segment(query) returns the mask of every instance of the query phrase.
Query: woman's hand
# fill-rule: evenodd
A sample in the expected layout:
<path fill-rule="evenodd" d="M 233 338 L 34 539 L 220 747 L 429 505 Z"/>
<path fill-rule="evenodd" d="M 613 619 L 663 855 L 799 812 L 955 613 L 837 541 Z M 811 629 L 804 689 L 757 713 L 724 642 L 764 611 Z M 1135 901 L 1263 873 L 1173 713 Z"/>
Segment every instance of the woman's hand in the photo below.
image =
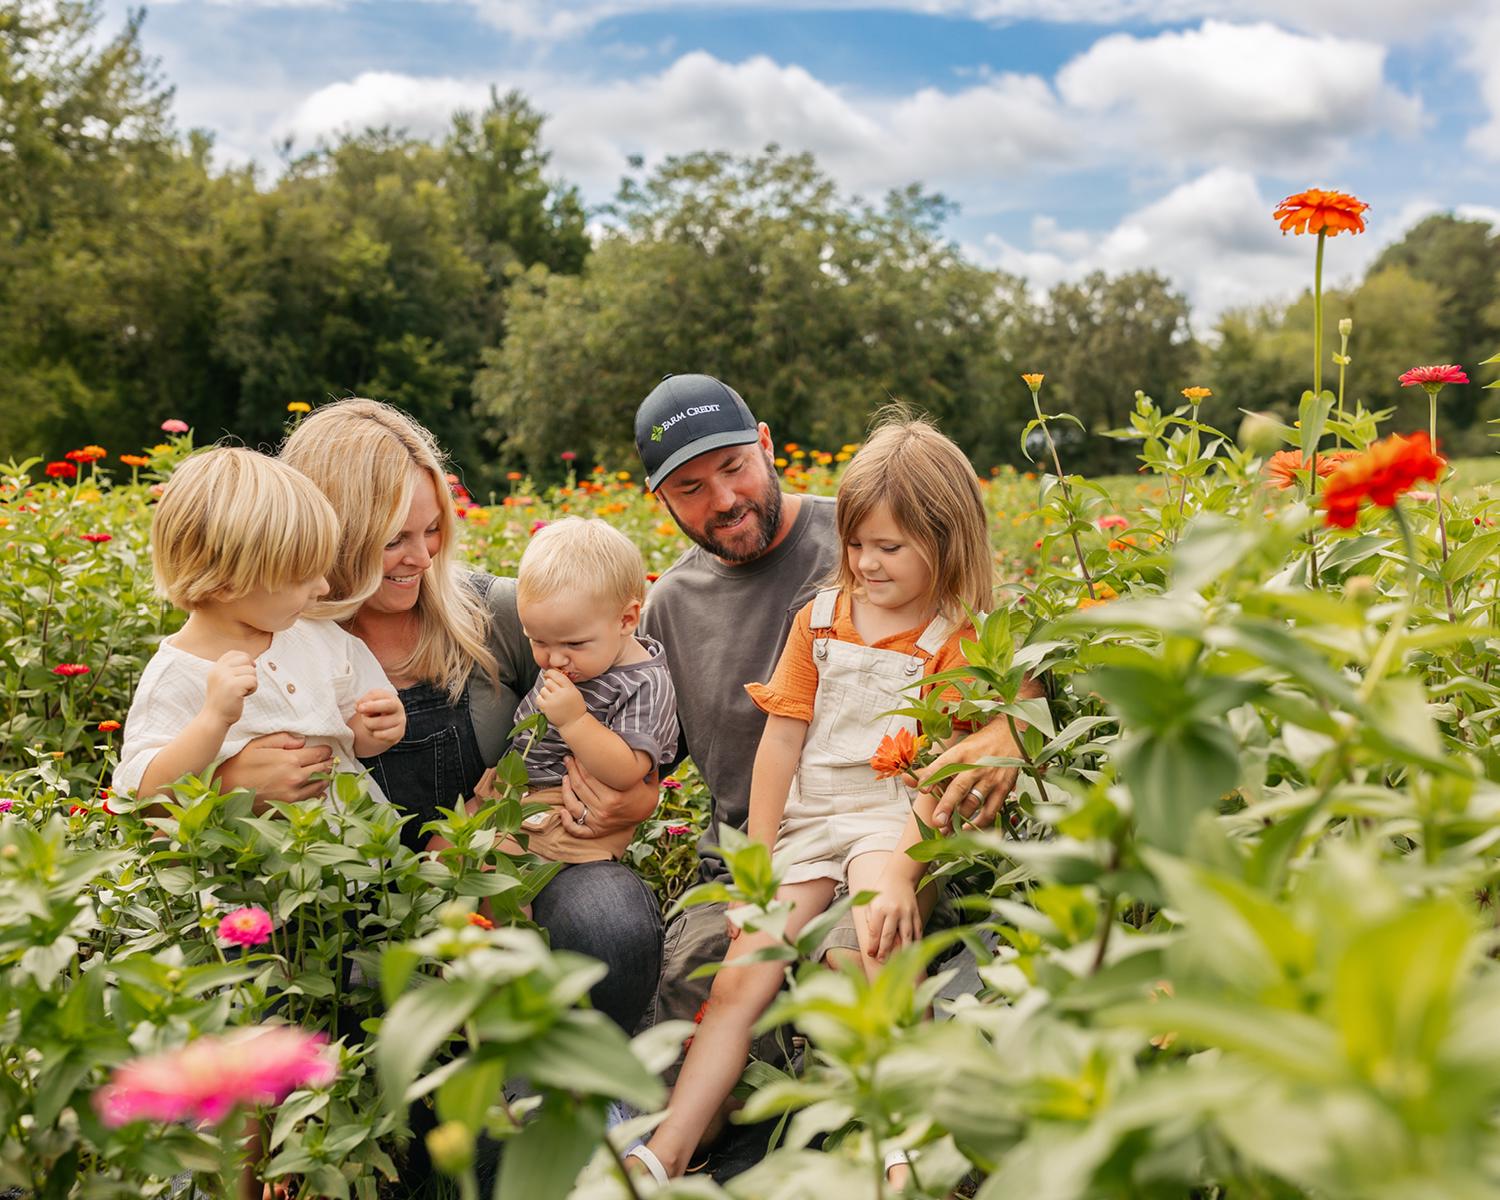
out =
<path fill-rule="evenodd" d="M 628 790 L 618 791 L 600 782 L 570 756 L 565 759 L 567 774 L 561 785 L 563 802 L 559 810 L 563 829 L 577 837 L 588 838 L 606 835 L 635 826 L 655 811 L 659 796 L 659 785 L 655 772 Z"/>
<path fill-rule="evenodd" d="M 333 750 L 323 745 L 307 746 L 304 738 L 286 733 L 273 733 L 254 739 L 235 755 L 222 763 L 215 774 L 224 789 L 243 788 L 256 791 L 258 805 L 269 801 L 296 802 L 323 795 L 328 788 L 328 780 L 311 778 L 328 771 Z"/>
<path fill-rule="evenodd" d="M 913 943 L 921 937 L 922 919 L 913 885 L 906 880 L 887 873 L 882 877 L 880 887 L 875 897 L 864 909 L 867 933 L 867 952 L 883 964 L 894 949 Z"/>

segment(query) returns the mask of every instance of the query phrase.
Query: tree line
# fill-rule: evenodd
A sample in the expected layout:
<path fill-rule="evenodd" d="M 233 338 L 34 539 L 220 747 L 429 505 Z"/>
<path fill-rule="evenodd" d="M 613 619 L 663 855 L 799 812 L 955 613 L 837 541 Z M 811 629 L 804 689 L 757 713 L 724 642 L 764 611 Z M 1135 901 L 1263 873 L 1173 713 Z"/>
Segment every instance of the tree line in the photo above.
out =
<path fill-rule="evenodd" d="M 228 432 L 252 444 L 277 440 L 291 404 L 357 393 L 397 402 L 433 428 L 480 486 L 515 468 L 553 478 L 565 450 L 587 461 L 628 462 L 633 407 L 663 373 L 700 370 L 729 379 L 782 439 L 831 448 L 860 438 L 870 411 L 894 396 L 932 412 L 983 467 L 1024 461 L 1018 438 L 1031 409 L 1020 371 L 1047 373 L 1046 407 L 1080 418 L 1068 464 L 1084 471 L 1129 470 L 1133 448 L 1099 435 L 1125 424 L 1137 387 L 1168 404 L 1191 383 L 1215 389 L 1203 417 L 1233 426 L 1240 408 L 1291 414 L 1311 372 L 1311 297 L 1224 313 L 1209 337 L 1194 337 L 1187 300 L 1159 273 L 1093 274 L 1036 296 L 1020 278 L 970 262 L 944 233 L 953 206 L 915 183 L 874 203 L 845 195 L 810 156 L 771 148 L 750 157 L 707 151 L 629 167 L 612 202 L 591 214 L 575 187 L 549 175 L 543 116 L 520 93 L 494 94 L 483 111 L 455 113 L 444 136 L 426 141 L 392 129 L 367 130 L 291 155 L 273 179 L 253 167 L 214 168 L 210 134 L 176 129 L 170 86 L 141 47 L 141 13 L 104 37 L 98 0 L 0 0 L 0 458 L 45 453 L 90 440 L 125 449 L 152 441 L 164 416 L 188 419 L 206 440 Z M 1381 254 L 1358 285 L 1325 301 L 1326 346 L 1337 347 L 1339 318 L 1354 319 L 1348 396 L 1419 419 L 1426 399 L 1402 396 L 1394 377 L 1416 362 L 1461 361 L 1476 384 L 1445 391 L 1442 430 L 1452 452 L 1482 451 L 1490 411 L 1473 365 L 1500 348 L 1500 235 L 1485 222 L 1433 215 Z"/>

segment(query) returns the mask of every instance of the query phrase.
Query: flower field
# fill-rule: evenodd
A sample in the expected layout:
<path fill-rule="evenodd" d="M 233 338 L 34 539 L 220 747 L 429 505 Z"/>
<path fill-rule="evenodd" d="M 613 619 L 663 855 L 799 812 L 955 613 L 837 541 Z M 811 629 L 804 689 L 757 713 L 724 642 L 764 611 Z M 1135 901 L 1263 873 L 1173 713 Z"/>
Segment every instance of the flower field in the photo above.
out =
<path fill-rule="evenodd" d="M 1141 474 L 1099 482 L 1070 473 L 1053 439 L 1044 373 L 1026 375 L 1042 452 L 1034 472 L 997 471 L 985 484 L 1001 592 L 968 651 L 972 674 L 955 709 L 923 712 L 930 734 L 954 719 L 1010 721 L 1019 739 L 1018 786 L 998 828 L 967 828 L 915 848 L 957 898 L 964 922 L 897 953 L 874 983 L 807 964 L 816 928 L 784 951 L 795 978 L 767 1019 L 796 1025 L 811 1047 L 794 1075 L 758 1066 L 744 1116 L 784 1119 L 774 1152 L 723 1190 L 697 1179 L 676 1194 L 770 1197 L 892 1195 L 879 1164 L 891 1147 L 916 1150 L 907 1195 L 1001 1198 L 1484 1197 L 1500 1194 L 1497 886 L 1500 882 L 1500 682 L 1493 670 L 1500 613 L 1500 520 L 1487 462 L 1453 467 L 1442 459 L 1442 389 L 1464 373 L 1453 365 L 1416 368 L 1389 385 L 1427 391 L 1428 429 L 1400 429 L 1321 382 L 1322 350 L 1293 425 L 1253 413 L 1232 437 L 1199 419 L 1204 387 L 1162 404 L 1140 393 L 1123 437 L 1138 446 Z M 493 803 L 434 822 L 450 849 L 421 858 L 400 846 L 398 815 L 340 776 L 335 806 L 313 801 L 256 813 L 251 796 L 186 779 L 163 817 L 138 814 L 106 788 L 123 712 L 151 647 L 180 620 L 151 593 L 146 533 L 153 492 L 192 448 L 193 431 L 168 420 L 167 440 L 141 453 L 93 446 L 0 470 L 3 719 L 0 734 L 0 1184 L 38 1197 L 167 1195 L 185 1172 L 206 1196 L 238 1192 L 245 1168 L 299 1197 L 402 1197 L 412 1123 L 458 1196 L 474 1196 L 478 1135 L 506 1143 L 496 1196 L 637 1196 L 618 1155 L 648 1119 L 605 1130 L 611 1100 L 651 1114 L 665 1101 L 658 1076 L 692 1026 L 662 1027 L 630 1040 L 581 1002 L 598 966 L 549 949 L 521 915 L 550 868 L 495 851 L 495 834 L 520 827 L 524 773 L 508 758 Z M 672 521 L 630 474 L 564 458 L 565 483 L 542 488 L 519 476 L 483 504 L 452 480 L 471 561 L 508 574 L 538 525 L 564 513 L 603 516 L 631 534 L 658 575 L 683 547 Z M 629 853 L 666 905 L 714 898 L 690 887 L 704 791 L 688 765 Z M 1353 198 L 1310 192 L 1277 210 L 1285 225 L 1319 237 L 1362 228 Z M 731 897 L 776 913 L 767 849 L 726 834 Z M 778 462 L 787 489 L 828 493 L 853 450 L 785 446 Z M 982 989 L 923 1019 L 938 982 L 923 974 L 957 940 L 975 952 Z M 1019 698 L 1027 675 L 1047 681 L 1046 699 Z"/>
<path fill-rule="evenodd" d="M 1494 1195 L 1500 1050 L 1492 1031 L 1500 762 L 1490 744 L 1500 685 L 1492 676 L 1500 533 L 1482 462 L 1453 473 L 1417 438 L 1391 443 L 1363 409 L 1337 417 L 1308 394 L 1299 428 L 1249 421 L 1244 446 L 1195 420 L 1194 400 L 1170 410 L 1140 396 L 1132 423 L 1145 473 L 1101 483 L 1066 474 L 998 472 L 985 483 L 1004 600 L 983 626 L 967 705 L 1026 725 L 1016 802 L 1030 839 L 974 828 L 920 848 L 967 901 L 968 925 L 901 953 L 878 985 L 805 967 L 774 1013 L 799 1025 L 817 1048 L 797 1078 L 762 1076 L 750 1114 L 794 1113 L 782 1147 L 728 1188 L 734 1195 L 873 1194 L 870 1162 L 889 1144 L 921 1145 L 916 1192 L 938 1197 L 966 1176 L 981 1196 Z M 54 463 L 10 465 L 0 483 L 5 695 L 0 859 L 5 1030 L 0 1097 L 0 1182 L 40 1195 L 160 1195 L 185 1170 L 205 1194 L 232 1189 L 243 1156 L 301 1196 L 395 1195 L 409 1099 L 435 1099 L 432 1157 L 462 1182 L 479 1130 L 510 1140 L 500 1195 L 563 1195 L 625 1195 L 612 1154 L 598 1150 L 608 1098 L 651 1110 L 663 1097 L 652 1072 L 681 1034 L 669 1029 L 629 1042 L 577 1001 L 592 977 L 588 962 L 550 953 L 518 917 L 539 869 L 493 853 L 491 831 L 519 823 L 516 789 L 473 819 L 456 813 L 439 828 L 455 848 L 425 863 L 400 847 L 394 817 L 344 785 L 339 821 L 315 802 L 256 817 L 249 796 L 187 783 L 167 818 L 142 819 L 106 790 L 119 723 L 144 660 L 179 618 L 151 594 L 146 534 L 153 489 L 192 448 L 189 430 L 135 456 L 86 447 Z M 510 572 L 536 524 L 566 513 L 604 516 L 632 534 L 656 574 L 683 548 L 671 520 L 626 472 L 594 469 L 545 489 L 523 479 L 481 505 L 454 481 L 471 560 Z M 703 791 L 688 766 L 630 853 L 668 904 L 690 883 Z M 925 1022 L 910 980 L 954 936 L 978 950 L 985 990 L 943 1022 Z M 266 1022 L 296 1025 L 319 1039 L 281 1078 L 199 1094 L 193 1079 L 234 1079 L 242 1040 Z M 843 454 L 786 448 L 781 466 L 789 490 L 832 491 Z M 740 897 L 772 903 L 752 846 L 730 850 Z M 1016 700 L 1023 671 L 1050 679 L 1049 702 Z M 540 1098 L 505 1104 L 500 1079 L 529 1076 Z M 266 1113 L 251 1151 L 237 1144 L 255 1111 Z M 498 928 L 472 910 L 488 896 Z"/>

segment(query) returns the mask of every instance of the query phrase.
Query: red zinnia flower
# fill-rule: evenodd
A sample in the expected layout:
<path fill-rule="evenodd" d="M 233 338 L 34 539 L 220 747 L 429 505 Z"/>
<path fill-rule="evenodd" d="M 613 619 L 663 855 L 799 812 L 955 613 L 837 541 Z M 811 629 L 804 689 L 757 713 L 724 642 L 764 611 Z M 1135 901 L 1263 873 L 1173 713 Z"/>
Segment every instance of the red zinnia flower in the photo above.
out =
<path fill-rule="evenodd" d="M 112 540 L 112 535 L 108 533 L 98 532 L 86 533 L 80 535 L 81 539 L 94 544 L 101 544 L 106 543 Z"/>
<path fill-rule="evenodd" d="M 45 473 L 48 477 L 56 479 L 74 479 L 77 475 L 77 468 L 70 462 L 55 461 L 48 464 L 45 469 Z"/>
<path fill-rule="evenodd" d="M 110 719 L 99 722 L 97 727 L 100 732 L 109 733 L 119 731 L 122 727 L 120 721 Z"/>
<path fill-rule="evenodd" d="M 91 669 L 88 665 L 77 663 L 60 663 L 52 668 L 52 673 L 59 676 L 69 678 L 88 674 Z"/>
<path fill-rule="evenodd" d="M 1462 367 L 1452 364 L 1417 366 L 1400 375 L 1398 381 L 1403 387 L 1420 385 L 1431 394 L 1435 395 L 1445 384 L 1466 384 L 1470 382 Z"/>
<path fill-rule="evenodd" d="M 576 452 L 569 450 L 561 452 L 560 457 L 563 462 L 572 462 L 576 460 L 577 456 Z"/>
<path fill-rule="evenodd" d="M 1394 435 L 1371 445 L 1365 453 L 1349 459 L 1329 478 L 1325 491 L 1326 525 L 1350 529 L 1356 522 L 1361 502 L 1365 500 L 1382 507 L 1392 507 L 1399 495 L 1409 490 L 1420 479 L 1436 480 L 1446 464 L 1445 459 L 1433 452 L 1427 432 L 1419 431 L 1407 437 Z"/>
<path fill-rule="evenodd" d="M 107 451 L 102 447 L 92 444 L 67 452 L 64 457 L 70 461 L 80 463 L 92 462 L 106 457 Z"/>
<path fill-rule="evenodd" d="M 1370 206 L 1347 193 L 1310 189 L 1287 197 L 1278 205 L 1273 214 L 1284 234 L 1288 232 L 1335 235 L 1345 231 L 1361 234 L 1366 229 L 1362 215 Z"/>

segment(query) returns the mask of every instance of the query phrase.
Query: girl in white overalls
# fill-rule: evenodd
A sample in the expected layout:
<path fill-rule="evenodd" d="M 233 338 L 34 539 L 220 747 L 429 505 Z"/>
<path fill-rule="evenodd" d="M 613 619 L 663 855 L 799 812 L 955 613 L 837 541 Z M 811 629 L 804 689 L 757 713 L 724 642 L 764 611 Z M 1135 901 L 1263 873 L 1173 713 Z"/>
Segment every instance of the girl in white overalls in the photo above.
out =
<path fill-rule="evenodd" d="M 921 839 L 916 817 L 931 826 L 935 796 L 915 792 L 901 778 L 879 779 L 870 763 L 884 735 L 916 728 L 911 718 L 890 715 L 910 703 L 921 677 L 963 665 L 959 641 L 974 634 L 963 607 L 985 612 L 992 602 L 993 562 L 981 492 L 970 463 L 955 445 L 926 422 L 901 419 L 880 427 L 847 467 L 838 492 L 837 529 L 844 548 L 836 586 L 821 592 L 799 613 L 770 685 L 750 685 L 751 696 L 769 714 L 751 777 L 749 835 L 772 846 L 780 898 L 793 906 L 784 931 L 788 942 L 831 904 L 837 885 L 877 894 L 871 903 L 854 911 L 864 967 L 872 976 L 892 949 L 916 940 L 935 897 L 932 888 L 916 891 L 924 868 L 904 852 Z M 775 941 L 770 934 L 741 932 L 730 916 L 731 947 L 710 996 L 669 1104 L 669 1114 L 647 1143 L 630 1151 L 659 1181 L 683 1173 L 704 1131 L 745 1070 L 753 1027 L 782 986 L 783 962 L 739 962 Z M 898 1151 L 888 1161 L 905 1162 Z"/>

